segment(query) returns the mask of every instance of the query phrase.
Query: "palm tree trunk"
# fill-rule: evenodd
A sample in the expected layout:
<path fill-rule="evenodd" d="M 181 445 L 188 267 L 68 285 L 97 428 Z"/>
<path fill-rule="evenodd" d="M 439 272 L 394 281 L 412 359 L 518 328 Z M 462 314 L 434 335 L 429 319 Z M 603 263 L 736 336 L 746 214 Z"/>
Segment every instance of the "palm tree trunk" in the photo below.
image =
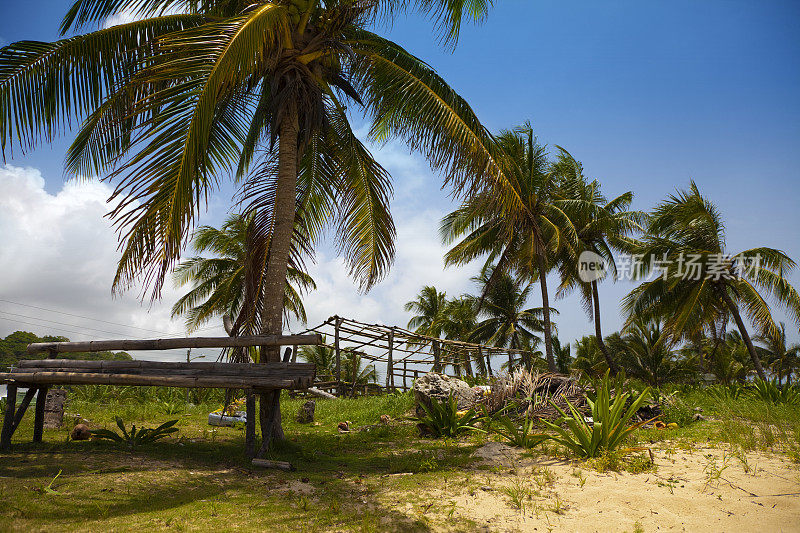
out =
<path fill-rule="evenodd" d="M 757 373 L 762 380 L 766 380 L 766 376 L 749 334 L 740 315 L 738 308 L 728 293 L 726 288 L 723 288 L 721 292 L 724 300 L 735 321 L 744 341 L 750 355 L 753 364 Z"/>
<path fill-rule="evenodd" d="M 297 170 L 297 150 L 298 126 L 296 113 L 289 112 L 281 125 L 279 140 L 279 162 L 274 210 L 274 221 L 267 267 L 264 277 L 264 299 L 262 313 L 262 333 L 266 335 L 281 335 L 282 328 L 284 292 L 295 214 Z M 284 436 L 281 424 L 280 403 L 280 389 L 260 395 L 260 417 L 262 436 L 262 445 L 258 455 L 263 455 L 268 449 L 272 440 L 283 440 Z M 262 361 L 275 362 L 281 360 L 279 347 L 261 348 L 266 357 L 262 357 Z"/>
<path fill-rule="evenodd" d="M 595 333 L 598 345 L 613 375 L 617 374 L 619 370 L 617 365 L 610 356 L 609 352 L 603 340 L 601 328 L 600 309 L 598 289 L 596 279 L 591 282 L 595 331 Z"/>
<path fill-rule="evenodd" d="M 542 301 L 544 324 L 544 335 L 546 358 L 549 372 L 558 372 L 553 353 L 549 301 L 546 278 L 546 270 L 544 252 L 544 247 L 540 242 L 536 253 L 542 297 Z"/>

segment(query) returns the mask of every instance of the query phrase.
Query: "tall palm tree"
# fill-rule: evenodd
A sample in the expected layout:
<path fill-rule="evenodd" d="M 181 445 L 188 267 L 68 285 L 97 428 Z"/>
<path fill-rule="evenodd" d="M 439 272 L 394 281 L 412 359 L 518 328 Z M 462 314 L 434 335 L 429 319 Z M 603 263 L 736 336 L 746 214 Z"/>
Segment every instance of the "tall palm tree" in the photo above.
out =
<path fill-rule="evenodd" d="M 784 322 L 779 322 L 779 330 L 770 335 L 764 335 L 757 337 L 757 341 L 761 343 L 767 355 L 771 361 L 771 370 L 777 374 L 778 385 L 782 384 L 784 375 L 787 379 L 787 383 L 791 383 L 791 377 L 792 373 L 797 366 L 798 360 L 800 357 L 800 344 L 787 345 L 785 326 Z"/>
<path fill-rule="evenodd" d="M 477 325 L 477 312 L 474 299 L 468 296 L 447 300 L 443 309 L 439 320 L 442 332 L 446 339 L 466 342 L 470 342 Z M 472 366 L 473 359 L 478 365 L 479 371 L 486 376 L 487 370 L 486 361 L 481 352 L 460 351 L 450 356 L 451 363 L 455 368 L 457 375 L 461 375 L 462 369 L 466 371 L 467 375 L 473 375 Z"/>
<path fill-rule="evenodd" d="M 647 322 L 643 320 L 635 320 L 623 331 L 622 335 L 615 333 L 608 337 L 609 346 L 619 360 L 628 375 L 638 378 L 657 389 L 666 382 L 675 381 L 686 376 L 692 368 L 691 362 L 681 359 L 679 354 L 676 350 L 676 341 L 663 333 L 661 325 L 657 322 Z"/>
<path fill-rule="evenodd" d="M 363 387 L 368 384 L 377 382 L 378 376 L 376 368 L 374 364 L 363 364 L 362 355 L 357 351 L 350 349 L 344 349 L 342 352 L 342 370 L 346 380 L 351 384 L 351 396 L 354 396 L 359 387 Z"/>
<path fill-rule="evenodd" d="M 598 345 L 612 373 L 617 374 L 618 364 L 612 359 L 603 339 L 597 278 L 587 282 L 581 279 L 579 269 L 581 253 L 592 252 L 602 259 L 613 280 L 618 273 L 613 251 L 630 252 L 633 242 L 630 236 L 633 232 L 642 230 L 640 223 L 644 218 L 644 213 L 629 210 L 634 195 L 630 190 L 609 201 L 602 193 L 600 183 L 596 180 L 589 181 L 583 174 L 583 166 L 563 148 L 559 148 L 559 154 L 553 168 L 560 181 L 559 196 L 563 199 L 559 204 L 569 216 L 577 235 L 577 246 L 563 246 L 557 262 L 562 281 L 555 296 L 562 297 L 577 288 L 589 318 L 594 320 L 595 332 Z"/>
<path fill-rule="evenodd" d="M 525 308 L 532 286 L 505 273 L 496 276 L 491 268 L 485 269 L 472 280 L 477 282 L 484 296 L 480 308 L 479 321 L 474 330 L 472 338 L 484 344 L 524 351 L 522 363 L 528 368 L 532 368 L 534 364 L 530 353 L 542 341 L 537 334 L 543 332 L 544 328 L 542 317 L 544 313 L 542 308 Z M 513 364 L 512 358 L 509 354 L 509 372 Z M 478 298 L 472 297 L 477 303 Z"/>
<path fill-rule="evenodd" d="M 624 308 L 630 315 L 629 323 L 636 317 L 647 319 L 665 318 L 665 331 L 677 338 L 689 338 L 707 326 L 708 318 L 728 314 L 734 319 L 758 376 L 763 380 L 766 376 L 751 338 L 742 318 L 742 310 L 761 334 L 773 334 L 778 331 L 765 296 L 770 296 L 787 310 L 794 319 L 800 323 L 800 296 L 784 275 L 795 267 L 795 262 L 780 250 L 764 247 L 747 250 L 738 254 L 730 254 L 725 248 L 725 229 L 718 209 L 702 195 L 693 181 L 688 191 L 679 191 L 657 206 L 650 219 L 646 236 L 638 250 L 645 259 L 640 272 L 641 277 L 658 270 L 657 277 L 645 281 L 625 297 Z"/>
<path fill-rule="evenodd" d="M 388 21 L 399 12 L 415 9 L 433 17 L 449 42 L 456 41 L 462 17 L 484 18 L 489 4 L 484 0 L 437 0 L 414 2 L 402 0 L 75 0 L 62 22 L 62 33 L 95 30 L 51 43 L 20 41 L 0 50 L 0 147 L 31 148 L 77 122 L 82 125 L 67 155 L 67 172 L 76 175 L 100 175 L 116 183 L 111 217 L 121 234 L 122 252 L 114 282 L 117 291 L 142 281 L 156 299 L 167 275 L 177 261 L 208 198 L 226 173 L 244 183 L 242 201 L 254 215 L 253 265 L 249 270 L 244 306 L 249 310 L 233 328 L 274 335 L 282 332 L 283 297 L 293 232 L 309 254 L 327 224 L 331 223 L 352 274 L 366 290 L 382 278 L 393 260 L 395 231 L 389 211 L 390 177 L 351 130 L 346 109 L 360 110 L 371 124 L 370 137 L 379 141 L 398 137 L 423 154 L 457 191 L 488 186 L 506 179 L 489 147 L 490 137 L 465 101 L 426 64 L 395 43 L 370 30 L 377 19 Z M 263 453 L 273 438 L 282 439 L 278 393 L 262 394 Z M 136 21 L 104 29 L 107 18 L 118 13 L 134 14 Z M 268 348 L 264 361 L 280 360 L 277 348 Z"/>
<path fill-rule="evenodd" d="M 554 335 L 553 340 L 553 346 L 558 372 L 564 374 L 570 374 L 570 367 L 573 362 L 573 358 L 571 354 L 571 348 L 569 343 L 562 345 L 558 337 Z"/>
<path fill-rule="evenodd" d="M 420 335 L 432 337 L 440 337 L 442 334 L 442 323 L 447 302 L 446 292 L 438 291 L 434 286 L 424 286 L 415 299 L 404 304 L 404 311 L 415 313 L 409 321 L 407 327 L 411 330 Z"/>
<path fill-rule="evenodd" d="M 575 230 L 569 218 L 558 204 L 555 194 L 557 182 L 544 147 L 537 143 L 531 125 L 527 123 L 514 131 L 503 131 L 496 140 L 495 151 L 505 179 L 494 183 L 491 189 L 479 191 L 466 199 L 461 206 L 443 219 L 440 230 L 445 243 L 459 242 L 445 254 L 446 265 L 461 265 L 488 254 L 485 265 L 496 263 L 496 276 L 512 271 L 525 276 L 531 281 L 539 280 L 542 298 L 542 320 L 547 363 L 550 371 L 557 371 L 552 346 L 552 325 L 546 276 L 553 264 L 553 258 L 566 242 L 576 247 Z"/>
<path fill-rule="evenodd" d="M 245 276 L 248 260 L 247 242 L 253 219 L 253 215 L 231 214 L 219 229 L 203 225 L 193 234 L 192 245 L 196 254 L 211 253 L 213 257 L 196 256 L 180 263 L 174 271 L 174 279 L 177 286 L 192 285 L 191 290 L 178 300 L 172 308 L 172 317 L 186 315 L 187 329 L 191 332 L 214 316 L 226 316 L 236 319 L 241 311 L 245 293 Z M 284 321 L 292 317 L 304 323 L 307 319 L 301 296 L 302 292 L 316 289 L 314 281 L 309 275 L 297 267 L 291 256 L 284 296 Z"/>
<path fill-rule="evenodd" d="M 573 368 L 591 377 L 599 377 L 608 371 L 608 365 L 599 348 L 596 336 L 592 335 L 590 336 L 584 336 L 576 341 L 574 345 L 575 360 L 572 365 Z"/>

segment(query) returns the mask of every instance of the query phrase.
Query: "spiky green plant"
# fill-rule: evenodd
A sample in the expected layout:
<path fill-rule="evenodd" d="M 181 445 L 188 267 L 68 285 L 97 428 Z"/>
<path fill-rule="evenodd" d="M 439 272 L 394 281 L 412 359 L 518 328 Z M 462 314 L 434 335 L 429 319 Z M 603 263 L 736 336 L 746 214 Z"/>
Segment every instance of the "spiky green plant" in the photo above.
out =
<path fill-rule="evenodd" d="M 794 386 L 778 386 L 776 381 L 760 380 L 755 380 L 752 392 L 754 397 L 768 403 L 775 404 L 800 405 L 800 395 Z"/>
<path fill-rule="evenodd" d="M 549 435 L 535 431 L 536 427 L 534 418 L 530 418 L 526 415 L 521 423 L 516 421 L 505 415 L 498 417 L 496 420 L 500 427 L 495 427 L 494 431 L 506 440 L 512 445 L 527 449 L 530 449 L 540 444 L 551 437 Z"/>
<path fill-rule="evenodd" d="M 611 452 L 617 449 L 631 433 L 645 423 L 628 424 L 651 391 L 648 386 L 626 409 L 626 405 L 629 395 L 614 385 L 607 371 L 599 384 L 595 400 L 587 396 L 586 400 L 591 409 L 592 422 L 590 424 L 573 404 L 564 398 L 570 413 L 568 414 L 551 400 L 551 405 L 561 414 L 561 419 L 555 423 L 543 419 L 542 423 L 557 434 L 551 438 L 566 447 L 580 457 L 593 458 L 604 452 Z M 611 388 L 615 389 L 613 402 L 611 396 Z M 566 428 L 562 427 L 561 423 L 566 424 Z"/>
<path fill-rule="evenodd" d="M 170 434 L 177 432 L 178 428 L 173 427 L 179 420 L 172 420 L 164 423 L 156 428 L 137 428 L 135 424 L 132 425 L 130 431 L 126 430 L 123 420 L 119 417 L 115 417 L 116 423 L 119 428 L 121 433 L 117 433 L 107 429 L 99 429 L 91 431 L 92 436 L 101 440 L 108 440 L 121 445 L 124 445 L 131 449 L 141 445 L 149 444 L 166 437 Z"/>
<path fill-rule="evenodd" d="M 429 406 L 423 403 L 419 403 L 425 414 L 414 419 L 420 424 L 433 436 L 438 437 L 454 438 L 468 430 L 479 430 L 475 425 L 480 418 L 474 409 L 470 409 L 460 412 L 455 397 L 451 394 L 449 398 L 440 402 L 432 398 Z"/>

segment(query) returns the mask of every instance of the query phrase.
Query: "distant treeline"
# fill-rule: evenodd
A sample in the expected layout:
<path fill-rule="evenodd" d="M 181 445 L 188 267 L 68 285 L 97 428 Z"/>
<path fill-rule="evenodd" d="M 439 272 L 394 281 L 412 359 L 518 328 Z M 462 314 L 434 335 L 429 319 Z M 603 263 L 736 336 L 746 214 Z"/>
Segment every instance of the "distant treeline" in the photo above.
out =
<path fill-rule="evenodd" d="M 28 344 L 42 342 L 69 342 L 68 338 L 61 336 L 46 336 L 40 337 L 33 333 L 24 331 L 17 331 L 0 340 L 0 368 L 16 364 L 21 359 L 43 359 L 50 356 L 46 353 L 28 354 L 26 350 Z M 129 360 L 133 358 L 126 352 L 79 352 L 58 354 L 57 358 L 62 359 L 107 360 Z"/>

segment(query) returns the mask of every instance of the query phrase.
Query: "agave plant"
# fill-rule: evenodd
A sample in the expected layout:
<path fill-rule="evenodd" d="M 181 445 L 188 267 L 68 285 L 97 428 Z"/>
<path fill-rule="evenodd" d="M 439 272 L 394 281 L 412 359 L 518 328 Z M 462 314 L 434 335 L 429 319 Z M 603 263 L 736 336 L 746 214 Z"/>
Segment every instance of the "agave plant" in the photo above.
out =
<path fill-rule="evenodd" d="M 753 394 L 756 398 L 768 403 L 775 404 L 800 405 L 800 393 L 792 386 L 788 386 L 782 387 L 778 386 L 776 381 L 756 380 L 754 384 Z"/>
<path fill-rule="evenodd" d="M 179 420 L 172 420 L 164 423 L 156 428 L 141 428 L 137 430 L 136 425 L 132 425 L 130 431 L 126 430 L 123 420 L 119 417 L 115 417 L 117 426 L 120 428 L 121 434 L 105 429 L 91 430 L 92 437 L 102 440 L 108 440 L 118 444 L 125 445 L 131 449 L 137 446 L 152 443 L 178 431 L 178 428 L 173 427 Z"/>
<path fill-rule="evenodd" d="M 551 437 L 546 434 L 535 432 L 535 424 L 534 419 L 526 414 L 521 425 L 507 416 L 501 416 L 496 420 L 500 427 L 494 430 L 512 445 L 527 449 L 537 446 Z"/>
<path fill-rule="evenodd" d="M 604 452 L 609 452 L 618 448 L 632 432 L 646 422 L 628 425 L 631 420 L 650 392 L 649 386 L 635 399 L 626 410 L 625 405 L 630 395 L 613 386 L 608 370 L 600 382 L 595 400 L 587 396 L 586 400 L 591 409 L 592 423 L 590 424 L 571 402 L 565 398 L 570 414 L 568 414 L 551 400 L 551 405 L 562 415 L 557 424 L 543 419 L 541 422 L 558 434 L 550 438 L 563 445 L 581 457 L 592 458 Z M 612 402 L 611 395 L 611 388 L 615 388 L 615 395 Z M 562 422 L 566 424 L 566 428 L 560 426 Z"/>
<path fill-rule="evenodd" d="M 480 418 L 474 409 L 459 411 L 456 399 L 451 394 L 449 398 L 440 402 L 432 398 L 430 406 L 420 403 L 425 415 L 414 419 L 429 433 L 436 437 L 454 438 L 468 430 L 479 430 L 474 425 Z"/>

